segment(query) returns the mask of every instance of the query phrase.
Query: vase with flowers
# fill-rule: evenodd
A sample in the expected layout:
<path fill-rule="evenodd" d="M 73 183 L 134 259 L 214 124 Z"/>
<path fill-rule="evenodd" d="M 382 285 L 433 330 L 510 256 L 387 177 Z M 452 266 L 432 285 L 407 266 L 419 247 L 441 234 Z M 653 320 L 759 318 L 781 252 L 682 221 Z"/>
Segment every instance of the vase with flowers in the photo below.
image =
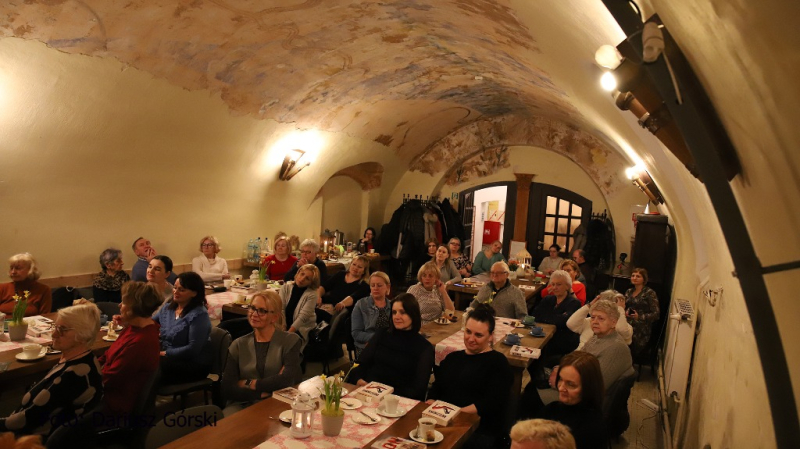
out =
<path fill-rule="evenodd" d="M 22 296 L 15 294 L 12 298 L 16 301 L 12 312 L 12 316 L 8 326 L 9 332 L 9 336 L 12 341 L 19 341 L 26 338 L 28 325 L 24 320 L 25 312 L 27 308 L 30 291 L 24 291 Z"/>
<path fill-rule="evenodd" d="M 269 256 L 263 255 L 260 259 L 259 265 L 257 290 L 261 291 L 266 289 L 268 285 L 268 278 L 272 265 L 276 263 L 274 259 L 269 259 Z"/>
<path fill-rule="evenodd" d="M 340 404 L 342 395 L 342 385 L 352 370 L 358 366 L 358 363 L 352 365 L 346 376 L 343 371 L 331 377 L 322 375 L 324 399 L 324 405 L 321 411 L 323 433 L 327 436 L 337 436 L 340 434 L 344 418 L 344 411 L 340 408 Z"/>
<path fill-rule="evenodd" d="M 518 274 L 517 271 L 519 267 L 519 264 L 517 260 L 512 258 L 513 259 L 509 259 L 508 263 L 509 271 L 509 279 L 516 279 Z"/>

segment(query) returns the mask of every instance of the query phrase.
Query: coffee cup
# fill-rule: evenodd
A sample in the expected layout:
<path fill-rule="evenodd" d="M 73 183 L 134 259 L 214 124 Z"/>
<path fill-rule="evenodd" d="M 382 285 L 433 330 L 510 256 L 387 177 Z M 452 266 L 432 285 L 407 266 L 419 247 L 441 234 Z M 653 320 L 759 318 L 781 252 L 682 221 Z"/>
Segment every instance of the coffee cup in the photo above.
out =
<path fill-rule="evenodd" d="M 445 310 L 445 314 L 448 319 L 449 319 L 453 317 L 455 312 L 454 310 Z"/>
<path fill-rule="evenodd" d="M 518 345 L 521 341 L 521 339 L 519 335 L 512 333 L 513 334 L 508 334 L 505 339 L 506 343 L 510 345 Z"/>
<path fill-rule="evenodd" d="M 385 396 L 383 400 L 384 408 L 385 412 L 390 414 L 394 414 L 396 413 L 399 400 L 398 395 L 390 394 Z"/>
<path fill-rule="evenodd" d="M 527 315 L 529 316 L 525 316 L 522 320 L 522 323 L 526 325 L 533 325 L 535 322 L 535 317 L 533 316 Z"/>
<path fill-rule="evenodd" d="M 226 289 L 231 287 L 232 283 L 232 280 L 230 279 L 225 279 L 224 281 L 223 279 L 223 284 Z"/>
<path fill-rule="evenodd" d="M 427 441 L 434 441 L 436 437 L 435 436 L 435 426 L 436 422 L 433 418 L 423 417 L 418 420 L 417 438 Z"/>
<path fill-rule="evenodd" d="M 370 254 L 374 254 L 375 253 L 375 249 L 370 249 L 369 252 Z"/>
<path fill-rule="evenodd" d="M 234 278 L 237 282 L 237 283 L 241 283 L 243 276 L 241 275 L 235 275 Z"/>
<path fill-rule="evenodd" d="M 543 328 L 538 326 L 532 328 L 530 333 L 532 334 L 530 335 L 543 335 Z"/>
<path fill-rule="evenodd" d="M 41 353 L 42 347 L 40 344 L 26 344 L 22 348 L 26 358 L 33 358 L 37 357 Z"/>
<path fill-rule="evenodd" d="M 103 326 L 107 324 L 109 320 L 109 317 L 105 314 L 101 314 L 100 317 L 100 325 Z"/>

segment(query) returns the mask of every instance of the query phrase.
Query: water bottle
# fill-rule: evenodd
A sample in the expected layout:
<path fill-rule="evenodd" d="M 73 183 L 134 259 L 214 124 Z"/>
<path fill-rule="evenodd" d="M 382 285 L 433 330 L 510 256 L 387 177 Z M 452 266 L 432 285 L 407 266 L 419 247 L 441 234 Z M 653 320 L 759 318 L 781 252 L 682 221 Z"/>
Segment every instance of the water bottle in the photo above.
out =
<path fill-rule="evenodd" d="M 254 239 L 250 239 L 247 246 L 246 257 L 247 262 L 252 262 L 252 256 L 253 252 L 252 250 L 254 241 L 252 240 Z"/>
<path fill-rule="evenodd" d="M 253 258 L 255 263 L 257 263 L 260 261 L 261 247 L 262 242 L 260 237 L 258 237 L 255 242 L 254 244 L 253 253 Z"/>
<path fill-rule="evenodd" d="M 271 253 L 271 249 L 269 243 L 269 239 L 265 237 L 264 241 L 262 242 L 261 251 L 261 255 L 267 255 Z"/>

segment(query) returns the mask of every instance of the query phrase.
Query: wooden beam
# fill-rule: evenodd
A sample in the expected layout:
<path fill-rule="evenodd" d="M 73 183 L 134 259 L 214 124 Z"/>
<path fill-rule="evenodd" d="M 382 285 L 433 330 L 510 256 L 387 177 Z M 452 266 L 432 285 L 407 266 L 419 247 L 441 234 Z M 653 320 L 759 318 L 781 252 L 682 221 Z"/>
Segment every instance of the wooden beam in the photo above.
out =
<path fill-rule="evenodd" d="M 531 182 L 535 175 L 533 174 L 515 173 L 517 188 L 517 192 L 514 227 L 514 241 L 526 241 L 527 225 L 528 211 Z"/>

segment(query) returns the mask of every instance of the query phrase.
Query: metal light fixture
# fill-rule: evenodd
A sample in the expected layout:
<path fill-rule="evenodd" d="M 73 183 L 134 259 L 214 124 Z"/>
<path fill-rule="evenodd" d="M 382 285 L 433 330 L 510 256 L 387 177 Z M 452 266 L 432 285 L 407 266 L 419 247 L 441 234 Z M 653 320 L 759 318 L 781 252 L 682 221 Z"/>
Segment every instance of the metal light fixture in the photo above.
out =
<path fill-rule="evenodd" d="M 305 154 L 305 151 L 298 149 L 294 149 L 289 151 L 285 157 L 280 170 L 279 175 L 280 180 L 288 181 L 306 167 L 310 165 L 309 161 L 301 162 Z"/>
<path fill-rule="evenodd" d="M 660 191 L 645 168 L 637 164 L 638 165 L 626 169 L 626 176 L 633 181 L 633 184 L 637 186 L 654 204 L 664 204 L 664 200 Z"/>

